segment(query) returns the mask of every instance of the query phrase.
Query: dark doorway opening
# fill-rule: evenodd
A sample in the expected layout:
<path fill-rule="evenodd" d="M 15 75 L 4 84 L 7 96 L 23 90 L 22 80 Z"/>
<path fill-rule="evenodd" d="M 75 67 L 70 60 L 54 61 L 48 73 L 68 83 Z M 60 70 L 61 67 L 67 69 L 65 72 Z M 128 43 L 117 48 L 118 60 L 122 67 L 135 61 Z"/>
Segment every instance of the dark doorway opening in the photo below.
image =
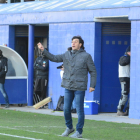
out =
<path fill-rule="evenodd" d="M 17 51 L 21 57 L 22 57 L 25 62 L 28 68 L 28 26 L 15 26 L 15 51 Z M 37 55 L 37 44 L 38 42 L 42 42 L 45 47 L 47 48 L 48 32 L 48 26 L 35 26 L 34 42 L 34 60 L 36 59 Z"/>

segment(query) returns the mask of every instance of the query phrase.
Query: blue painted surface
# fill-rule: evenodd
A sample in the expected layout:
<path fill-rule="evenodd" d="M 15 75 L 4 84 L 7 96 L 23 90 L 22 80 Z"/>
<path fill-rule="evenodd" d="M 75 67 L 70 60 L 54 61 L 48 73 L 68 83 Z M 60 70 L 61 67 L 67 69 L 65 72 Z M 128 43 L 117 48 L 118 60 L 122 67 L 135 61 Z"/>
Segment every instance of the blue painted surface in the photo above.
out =
<path fill-rule="evenodd" d="M 2 25 L 0 27 L 0 43 L 1 45 L 5 44 L 10 45 L 8 44 L 9 42 L 9 25 L 4 25 L 6 26 Z"/>
<path fill-rule="evenodd" d="M 105 9 L 91 10 L 87 10 L 71 11 L 59 12 L 59 16 L 58 17 L 58 12 L 50 12 L 28 13 L 29 14 L 24 13 L 16 14 L 17 13 L 11 14 L 6 14 L 0 15 L 0 24 L 9 24 L 13 25 L 22 24 L 42 24 L 55 23 L 59 23 L 64 22 L 62 23 L 71 22 L 93 22 L 94 18 L 94 17 L 107 16 L 119 16 L 128 15 L 129 17 L 129 13 L 131 8 L 119 8 L 117 9 Z"/>
<path fill-rule="evenodd" d="M 1 25 L 0 28 L 0 45 L 7 44 L 7 46 L 13 49 L 14 49 L 15 45 L 15 33 L 14 26 L 5 25 Z"/>
<path fill-rule="evenodd" d="M 97 73 L 97 81 L 95 90 L 94 95 L 94 100 L 95 100 L 99 101 L 100 104 L 100 97 L 101 95 L 100 96 L 101 90 L 101 73 L 100 75 L 101 71 L 101 43 L 102 29 L 102 23 L 95 23 L 95 47 L 96 45 L 95 49 L 94 53 L 95 51 L 95 57 L 94 55 L 95 62 L 94 60 L 95 64 Z M 100 111 L 100 105 L 99 107 L 99 113 Z"/>
<path fill-rule="evenodd" d="M 66 49 L 71 46 L 71 38 L 75 35 L 81 35 L 85 42 L 84 47 L 85 45 L 85 50 L 89 53 L 90 53 L 94 61 L 94 35 L 95 23 L 73 23 L 65 24 L 67 23 L 63 23 L 61 24 L 50 24 L 49 29 L 49 51 L 53 54 L 61 54 L 68 50 Z M 56 69 L 56 67 L 63 63 L 60 63 L 50 62 L 49 65 L 49 83 L 48 88 L 49 86 L 49 93 L 51 97 L 52 95 L 53 104 L 52 108 L 56 108 L 57 102 L 60 95 L 64 95 L 64 88 L 60 87 L 61 85 L 60 70 Z M 94 92 L 90 93 L 89 92 L 89 85 L 88 83 L 88 88 L 86 92 L 86 100 L 93 100 L 93 98 Z"/>
<path fill-rule="evenodd" d="M 14 50 L 15 50 L 15 26 L 9 26 L 9 39 L 8 46 Z"/>
<path fill-rule="evenodd" d="M 19 13 L 29 13 L 36 12 L 61 11 L 66 11 L 81 10 L 98 9 L 114 8 L 131 7 L 136 6 L 140 6 L 140 2 L 139 0 L 135 1 L 137 0 L 83 0 L 85 1 L 77 0 L 54 0 L 52 1 L 46 1 L 22 3 L 6 4 L 0 4 L 0 14 L 4 14 Z"/>
<path fill-rule="evenodd" d="M 140 15 L 139 14 L 140 10 L 139 6 L 137 7 L 132 7 L 130 8 L 129 17 L 130 20 L 136 20 L 140 19 Z"/>
<path fill-rule="evenodd" d="M 34 76 L 33 78 L 34 72 L 34 66 L 33 68 L 34 62 L 34 25 L 29 25 L 29 43 L 28 47 L 29 45 L 28 50 L 29 48 L 28 53 L 28 106 L 32 106 L 33 104 L 33 80 Z"/>
<path fill-rule="evenodd" d="M 131 71 L 130 87 L 130 104 L 129 117 L 132 118 L 136 119 L 140 119 L 140 96 L 139 92 L 140 76 L 139 71 L 140 73 L 140 67 L 139 63 L 140 59 L 140 46 L 139 48 L 140 44 L 140 40 L 139 42 L 140 34 L 140 21 L 132 21 L 131 28 L 131 69 L 130 73 Z"/>
<path fill-rule="evenodd" d="M 9 98 L 9 103 L 12 104 L 26 104 L 27 102 L 27 79 L 6 79 L 5 82 L 4 86 Z M 5 104 L 5 102 L 4 98 L 0 92 L 0 104 Z"/>
<path fill-rule="evenodd" d="M 102 62 L 101 69 L 101 90 L 100 111 L 103 112 L 116 112 L 118 103 L 121 96 L 121 89 L 119 80 L 118 75 L 118 63 L 119 59 L 125 52 L 127 47 L 130 46 L 130 35 L 117 35 L 119 36 L 113 35 L 111 36 L 109 35 L 105 36 L 102 36 L 102 55 L 101 64 Z M 125 45 L 124 41 L 127 41 L 127 45 Z M 118 41 L 121 41 L 121 44 L 118 44 Z M 108 45 L 106 42 L 107 40 L 109 43 Z M 113 44 L 113 40 L 114 42 L 116 44 Z"/>
<path fill-rule="evenodd" d="M 21 24 L 49 24 L 49 49 L 53 54 L 57 54 L 64 53 L 71 44 L 71 40 L 72 36 L 79 34 L 84 38 L 86 50 L 90 53 L 95 60 L 95 64 L 98 72 L 96 91 L 92 93 L 88 93 L 86 90 L 86 100 L 100 100 L 101 82 L 101 77 L 100 73 L 101 69 L 101 46 L 100 48 L 102 42 L 97 42 L 101 40 L 101 28 L 100 23 L 94 23 L 93 21 L 94 17 L 111 16 L 117 16 L 128 15 L 129 20 L 139 20 L 140 18 L 139 14 L 140 10 L 140 0 L 128 0 L 130 1 L 122 0 L 93 0 L 87 0 L 83 1 L 79 0 L 59 0 L 57 1 L 29 2 L 27 3 L 3 4 L 0 4 L 0 40 L 0 44 L 4 43 L 13 48 L 14 48 L 13 38 L 9 38 L 14 32 L 14 27 L 13 29 L 8 25 Z M 139 74 L 139 61 L 140 29 L 140 22 L 132 21 L 131 40 L 132 51 L 131 66 L 131 96 L 130 100 L 131 104 L 130 109 L 130 118 L 140 118 L 140 109 L 138 105 L 137 107 L 139 96 L 139 89 L 138 89 L 140 81 L 137 79 L 140 79 Z M 60 87 L 61 80 L 60 75 L 60 71 L 55 68 L 60 64 L 50 62 L 49 71 L 49 94 L 53 97 L 53 103 L 51 107 L 55 109 L 59 95 L 64 95 L 64 89 Z M 32 88 L 30 91 L 31 93 L 30 98 L 31 102 Z M 63 11 L 59 13 L 59 17 L 57 11 Z M 32 87 L 32 79 L 31 83 L 30 87 Z M 138 52 L 134 51 L 138 49 Z M 30 70 L 31 76 L 32 74 Z M 89 83 L 88 88 L 89 90 Z"/>

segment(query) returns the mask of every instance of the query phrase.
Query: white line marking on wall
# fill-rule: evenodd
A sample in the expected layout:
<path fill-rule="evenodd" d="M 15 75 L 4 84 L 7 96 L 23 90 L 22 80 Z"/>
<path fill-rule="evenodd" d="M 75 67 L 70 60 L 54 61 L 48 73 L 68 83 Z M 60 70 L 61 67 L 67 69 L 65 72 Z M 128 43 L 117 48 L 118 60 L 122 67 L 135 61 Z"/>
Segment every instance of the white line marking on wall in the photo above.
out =
<path fill-rule="evenodd" d="M 27 139 L 34 140 L 44 140 L 42 139 L 38 139 L 32 138 L 21 136 L 14 135 L 2 133 L 0 133 L 0 135 L 10 136 L 11 137 L 15 137 Z"/>

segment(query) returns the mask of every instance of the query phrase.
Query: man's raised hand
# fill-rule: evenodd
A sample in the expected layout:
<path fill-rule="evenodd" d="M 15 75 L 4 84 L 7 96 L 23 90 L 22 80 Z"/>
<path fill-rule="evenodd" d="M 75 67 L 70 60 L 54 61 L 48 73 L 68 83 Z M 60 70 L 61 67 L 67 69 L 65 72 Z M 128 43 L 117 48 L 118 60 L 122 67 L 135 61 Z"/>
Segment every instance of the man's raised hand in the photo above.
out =
<path fill-rule="evenodd" d="M 40 50 L 43 51 L 44 51 L 44 46 L 39 42 L 37 45 Z"/>

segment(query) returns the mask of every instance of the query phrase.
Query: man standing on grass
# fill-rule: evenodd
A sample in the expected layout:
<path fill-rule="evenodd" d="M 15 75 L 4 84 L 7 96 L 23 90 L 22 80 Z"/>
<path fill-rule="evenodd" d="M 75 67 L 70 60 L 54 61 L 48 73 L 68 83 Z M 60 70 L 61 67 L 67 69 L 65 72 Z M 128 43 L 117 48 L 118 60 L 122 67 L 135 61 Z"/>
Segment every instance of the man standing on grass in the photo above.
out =
<path fill-rule="evenodd" d="M 63 65 L 65 69 L 63 76 L 63 80 L 62 81 L 61 86 L 65 88 L 64 105 L 64 112 L 65 122 L 67 127 L 62 136 L 67 137 L 70 133 L 74 132 L 73 124 L 72 123 L 71 108 L 73 100 L 75 97 L 76 112 L 77 110 L 78 118 L 78 122 L 76 128 L 76 132 L 72 135 L 69 137 L 76 138 L 82 138 L 82 135 L 84 123 L 85 114 L 84 116 L 84 104 L 85 90 L 87 90 L 88 74 L 89 71 L 90 75 L 90 85 L 89 92 L 91 92 L 95 90 L 96 80 L 96 69 L 93 61 L 91 55 L 87 53 L 84 49 L 84 43 L 83 39 L 79 36 L 74 36 L 72 39 L 71 47 L 64 54 L 58 55 L 54 55 L 45 50 L 42 44 L 40 43 L 37 44 L 39 49 L 41 50 L 43 55 L 47 57 L 50 60 L 54 62 L 63 62 Z"/>
<path fill-rule="evenodd" d="M 4 97 L 6 104 L 5 108 L 9 108 L 9 101 L 8 96 L 4 88 L 4 86 L 6 74 L 8 70 L 7 65 L 7 61 L 8 61 L 6 57 L 4 57 L 1 50 L 0 51 L 0 90 Z"/>

